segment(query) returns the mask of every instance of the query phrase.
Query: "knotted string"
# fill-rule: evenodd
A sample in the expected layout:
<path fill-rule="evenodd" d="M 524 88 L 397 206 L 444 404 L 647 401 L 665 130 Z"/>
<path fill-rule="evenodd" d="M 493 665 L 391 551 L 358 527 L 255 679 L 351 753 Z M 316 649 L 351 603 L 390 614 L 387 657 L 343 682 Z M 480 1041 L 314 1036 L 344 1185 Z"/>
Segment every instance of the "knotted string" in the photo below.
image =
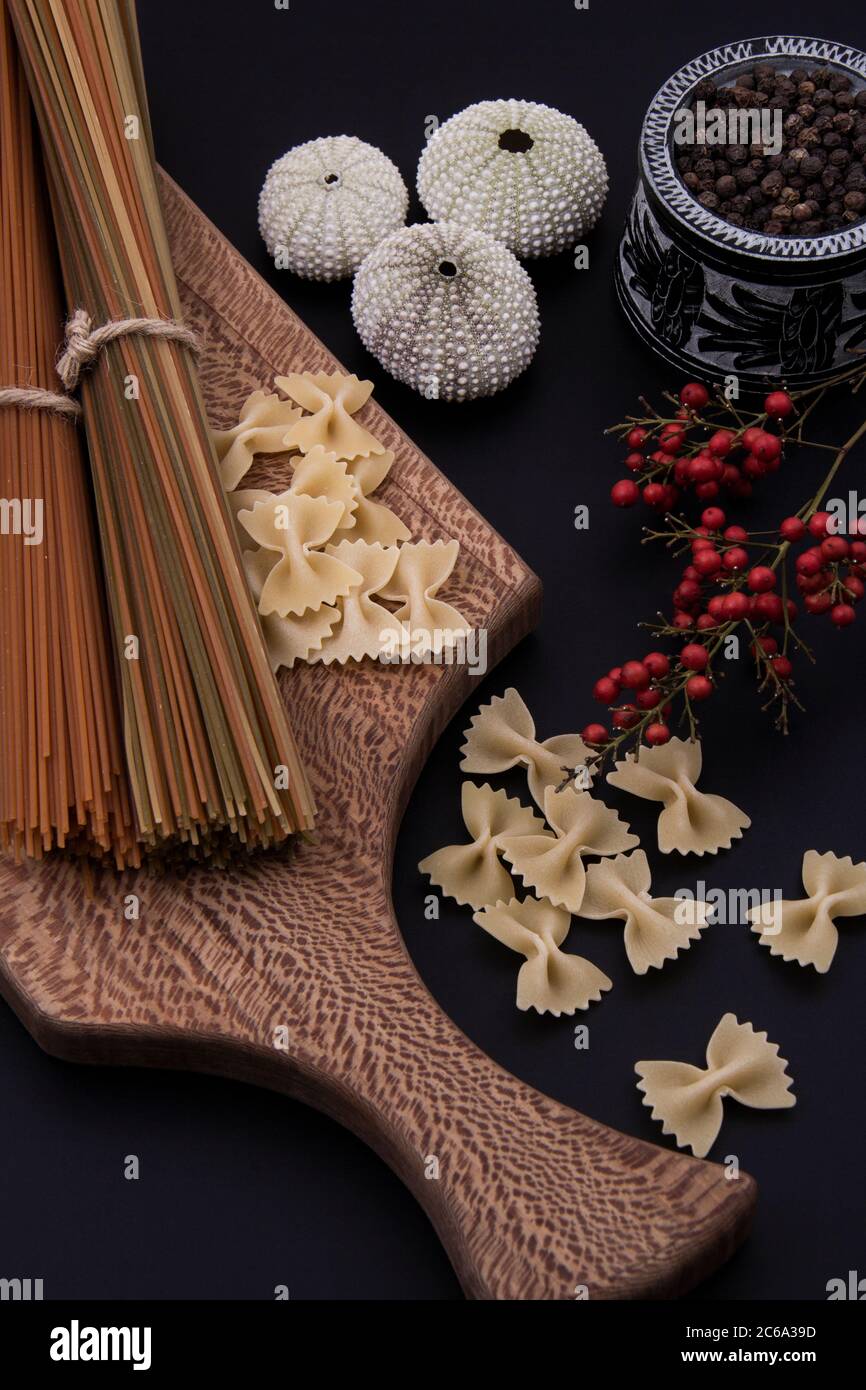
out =
<path fill-rule="evenodd" d="M 77 309 L 66 324 L 65 346 L 56 363 L 56 370 L 67 392 L 71 393 L 77 387 L 82 370 L 92 365 L 105 345 L 121 337 L 133 334 L 177 342 L 196 352 L 199 346 L 197 337 L 189 328 L 174 320 L 139 318 L 113 320 L 93 330 L 91 318 L 84 309 Z M 81 405 L 70 397 L 41 388 L 0 387 L 0 407 L 9 406 L 27 410 L 40 410 L 75 420 L 81 416 Z"/>
<path fill-rule="evenodd" d="M 94 363 L 103 347 L 107 344 L 124 336 L 136 335 L 178 342 L 193 351 L 198 351 L 198 338 L 189 328 L 174 320 L 135 318 L 113 320 L 95 329 L 85 309 L 76 309 L 66 325 L 65 348 L 57 360 L 56 369 L 67 391 L 72 392 L 78 384 L 81 371 Z"/>
<path fill-rule="evenodd" d="M 75 420 L 81 415 L 81 407 L 78 402 L 66 396 L 40 388 L 27 388 L 10 387 L 0 389 L 0 406 L 10 406 L 25 410 L 39 410 Z"/>

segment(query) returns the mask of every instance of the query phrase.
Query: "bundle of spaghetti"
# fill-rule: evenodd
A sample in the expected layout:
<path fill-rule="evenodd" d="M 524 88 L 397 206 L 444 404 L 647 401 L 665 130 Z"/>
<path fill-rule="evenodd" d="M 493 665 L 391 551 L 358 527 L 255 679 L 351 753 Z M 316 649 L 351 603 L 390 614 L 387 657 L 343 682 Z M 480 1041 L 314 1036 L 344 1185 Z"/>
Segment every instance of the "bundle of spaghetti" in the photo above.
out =
<path fill-rule="evenodd" d="M 120 722 L 87 463 L 74 414 L 29 407 L 8 398 L 0 407 L 0 817 L 0 845 L 17 856 L 37 858 L 52 847 L 114 860 L 118 867 L 138 861 L 120 734 Z M 62 328 L 61 287 L 28 90 L 4 0 L 0 10 L 0 388 L 57 392 L 53 361 Z"/>
<path fill-rule="evenodd" d="M 209 435 L 193 354 L 183 341 L 131 332 L 102 345 L 80 379 L 115 650 L 120 675 L 126 760 L 138 832 L 146 847 L 185 845 L 198 855 L 237 845 L 275 845 L 313 824 L 311 795 L 254 611 Z M 178 323 L 181 310 L 159 201 L 133 0 L 8 0 L 39 123 L 69 308 L 85 310 L 95 328 L 129 318 Z"/>

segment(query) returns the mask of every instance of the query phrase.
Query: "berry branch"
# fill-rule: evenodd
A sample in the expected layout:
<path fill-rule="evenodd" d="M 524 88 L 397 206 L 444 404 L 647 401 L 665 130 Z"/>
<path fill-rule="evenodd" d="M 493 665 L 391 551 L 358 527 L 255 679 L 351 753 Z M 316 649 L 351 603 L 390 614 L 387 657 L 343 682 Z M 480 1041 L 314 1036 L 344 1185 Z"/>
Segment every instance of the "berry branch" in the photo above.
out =
<path fill-rule="evenodd" d="M 691 382 L 658 411 L 642 397 L 643 416 L 633 416 L 607 430 L 626 444 L 625 466 L 633 476 L 616 483 L 610 491 L 614 506 L 630 507 L 640 500 L 660 517 L 657 525 L 644 528 L 643 543 L 661 542 L 675 555 L 689 554 L 689 561 L 673 594 L 673 615 L 640 624 L 658 640 L 687 640 L 677 653 L 654 650 L 613 669 L 594 683 L 594 698 L 609 708 L 609 725 L 592 722 L 582 731 L 596 762 L 619 758 L 630 745 L 667 743 L 674 719 L 695 739 L 698 727 L 698 706 L 714 695 L 723 676 L 718 660 L 732 639 L 746 636 L 755 662 L 756 684 L 780 731 L 788 733 L 790 706 L 803 709 L 794 689 L 794 656 L 815 657 L 795 628 L 800 610 L 789 594 L 796 587 L 807 615 L 827 615 L 838 629 L 855 622 L 855 606 L 866 591 L 866 520 L 849 519 L 847 527 L 821 506 L 850 452 L 866 437 L 866 419 L 843 444 L 827 444 L 806 436 L 805 425 L 831 392 L 845 383 L 855 393 L 866 379 L 863 363 L 823 384 L 797 392 L 770 391 L 760 411 L 741 411 L 721 393 Z M 773 531 L 756 531 L 731 523 L 717 500 L 723 489 L 735 500 L 751 497 L 755 483 L 778 470 L 788 453 L 796 447 L 831 451 L 833 459 L 817 491 Z M 689 492 L 704 506 L 697 526 L 673 510 Z"/>

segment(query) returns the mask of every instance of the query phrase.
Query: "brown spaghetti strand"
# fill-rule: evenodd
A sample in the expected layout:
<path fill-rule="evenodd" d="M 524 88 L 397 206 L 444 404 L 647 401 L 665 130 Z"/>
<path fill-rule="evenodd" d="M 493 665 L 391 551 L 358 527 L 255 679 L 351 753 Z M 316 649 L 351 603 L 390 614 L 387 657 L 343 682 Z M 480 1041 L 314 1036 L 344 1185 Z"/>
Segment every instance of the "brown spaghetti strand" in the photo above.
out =
<path fill-rule="evenodd" d="M 0 541 L 0 844 L 18 857 L 38 858 L 53 847 L 115 861 L 118 867 L 139 862 L 120 734 L 120 721 L 87 464 L 76 420 L 81 407 L 57 393 L 53 359 L 63 320 L 60 283 L 28 92 L 5 2 L 0 5 L 0 360 L 0 504 L 3 508 Z"/>
<path fill-rule="evenodd" d="M 126 332 L 101 340 L 97 359 L 80 383 L 111 616 L 112 640 L 121 682 L 124 743 L 137 829 L 146 846 L 159 847 L 181 841 L 203 854 L 237 840 L 248 846 L 276 844 L 313 824 L 312 798 L 264 646 L 213 453 L 195 367 L 186 345 L 157 336 Z M 132 319 L 180 321 L 181 311 L 159 203 L 133 0 L 8 0 L 39 121 L 68 301 L 102 325 Z M 37 724 L 44 712 L 35 701 L 30 715 Z"/>

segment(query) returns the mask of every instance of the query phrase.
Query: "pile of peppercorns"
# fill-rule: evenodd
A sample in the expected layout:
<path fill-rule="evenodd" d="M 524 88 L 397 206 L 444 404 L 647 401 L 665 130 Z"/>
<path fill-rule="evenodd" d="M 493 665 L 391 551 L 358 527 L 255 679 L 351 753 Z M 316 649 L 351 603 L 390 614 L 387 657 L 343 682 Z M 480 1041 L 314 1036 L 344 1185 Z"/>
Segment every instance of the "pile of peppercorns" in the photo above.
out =
<path fill-rule="evenodd" d="M 737 77 L 733 86 L 719 86 L 713 78 L 701 79 L 692 94 L 710 109 L 779 109 L 782 113 L 783 147 L 780 154 L 765 154 L 763 144 L 737 145 L 692 144 L 679 146 L 676 164 L 684 183 L 700 204 L 733 225 L 781 237 L 827 234 L 863 221 L 866 213 L 866 89 L 854 90 L 849 77 L 828 67 L 795 68 L 788 74 L 764 62 Z"/>

